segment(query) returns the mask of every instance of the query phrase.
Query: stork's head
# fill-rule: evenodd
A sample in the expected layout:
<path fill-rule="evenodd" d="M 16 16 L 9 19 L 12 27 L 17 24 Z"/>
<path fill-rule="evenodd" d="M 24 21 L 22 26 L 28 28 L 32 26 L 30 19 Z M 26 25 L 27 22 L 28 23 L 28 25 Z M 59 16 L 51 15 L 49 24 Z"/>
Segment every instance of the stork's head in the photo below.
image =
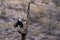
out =
<path fill-rule="evenodd" d="M 17 20 L 21 21 L 23 20 L 19 19 Z"/>
<path fill-rule="evenodd" d="M 18 20 L 22 22 L 22 18 L 21 17 L 17 17 Z"/>

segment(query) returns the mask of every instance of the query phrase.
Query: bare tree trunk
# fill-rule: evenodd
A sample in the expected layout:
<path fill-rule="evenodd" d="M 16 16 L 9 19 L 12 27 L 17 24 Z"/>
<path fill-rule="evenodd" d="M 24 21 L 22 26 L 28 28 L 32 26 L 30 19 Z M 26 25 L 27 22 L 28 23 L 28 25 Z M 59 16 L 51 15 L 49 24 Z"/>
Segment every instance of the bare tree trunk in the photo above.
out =
<path fill-rule="evenodd" d="M 29 15 L 30 5 L 30 1 L 28 4 L 27 16 L 26 23 L 25 22 L 23 31 L 17 31 L 21 34 L 22 40 L 24 40 L 26 39 L 27 32 L 28 30 L 27 31 L 28 27 L 29 21 Z"/>
<path fill-rule="evenodd" d="M 25 40 L 26 38 L 27 32 L 29 21 L 29 14 L 30 6 L 30 2 L 28 5 L 27 15 L 26 26 L 25 25 L 26 29 L 25 27 L 23 34 L 22 32 L 22 40 Z"/>

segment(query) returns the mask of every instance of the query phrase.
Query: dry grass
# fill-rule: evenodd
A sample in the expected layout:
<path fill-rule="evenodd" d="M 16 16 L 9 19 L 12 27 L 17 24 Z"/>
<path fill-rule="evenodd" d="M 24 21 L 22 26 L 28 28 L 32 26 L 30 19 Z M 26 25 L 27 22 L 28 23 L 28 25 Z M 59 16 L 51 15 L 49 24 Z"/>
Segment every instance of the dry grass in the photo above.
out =
<path fill-rule="evenodd" d="M 29 8 L 33 11 L 38 12 L 42 12 L 46 9 L 45 8 L 38 6 L 34 4 L 29 5 L 32 6 Z"/>
<path fill-rule="evenodd" d="M 42 0 L 42 3 L 48 4 L 53 1 L 51 0 Z"/>
<path fill-rule="evenodd" d="M 8 3 L 19 4 L 25 4 L 31 0 L 3 0 Z"/>

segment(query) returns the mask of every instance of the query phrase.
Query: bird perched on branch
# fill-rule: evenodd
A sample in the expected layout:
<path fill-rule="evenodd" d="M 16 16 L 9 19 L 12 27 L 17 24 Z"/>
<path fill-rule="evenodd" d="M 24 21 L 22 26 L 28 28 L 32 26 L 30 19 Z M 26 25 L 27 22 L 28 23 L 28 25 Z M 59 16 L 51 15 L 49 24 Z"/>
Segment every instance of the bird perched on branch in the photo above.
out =
<path fill-rule="evenodd" d="M 19 26 L 21 28 L 23 28 L 23 23 L 21 19 L 18 19 L 14 26 L 14 28 L 18 27 Z"/>

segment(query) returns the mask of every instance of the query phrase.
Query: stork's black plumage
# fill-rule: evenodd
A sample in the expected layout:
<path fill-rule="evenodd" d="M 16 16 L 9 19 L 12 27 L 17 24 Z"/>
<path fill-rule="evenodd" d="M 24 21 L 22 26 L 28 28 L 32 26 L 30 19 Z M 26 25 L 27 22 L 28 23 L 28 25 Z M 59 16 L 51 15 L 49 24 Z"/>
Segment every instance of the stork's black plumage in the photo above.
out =
<path fill-rule="evenodd" d="M 18 20 L 15 24 L 14 27 L 18 27 L 19 26 L 21 28 L 23 28 L 23 23 L 22 22 Z"/>

